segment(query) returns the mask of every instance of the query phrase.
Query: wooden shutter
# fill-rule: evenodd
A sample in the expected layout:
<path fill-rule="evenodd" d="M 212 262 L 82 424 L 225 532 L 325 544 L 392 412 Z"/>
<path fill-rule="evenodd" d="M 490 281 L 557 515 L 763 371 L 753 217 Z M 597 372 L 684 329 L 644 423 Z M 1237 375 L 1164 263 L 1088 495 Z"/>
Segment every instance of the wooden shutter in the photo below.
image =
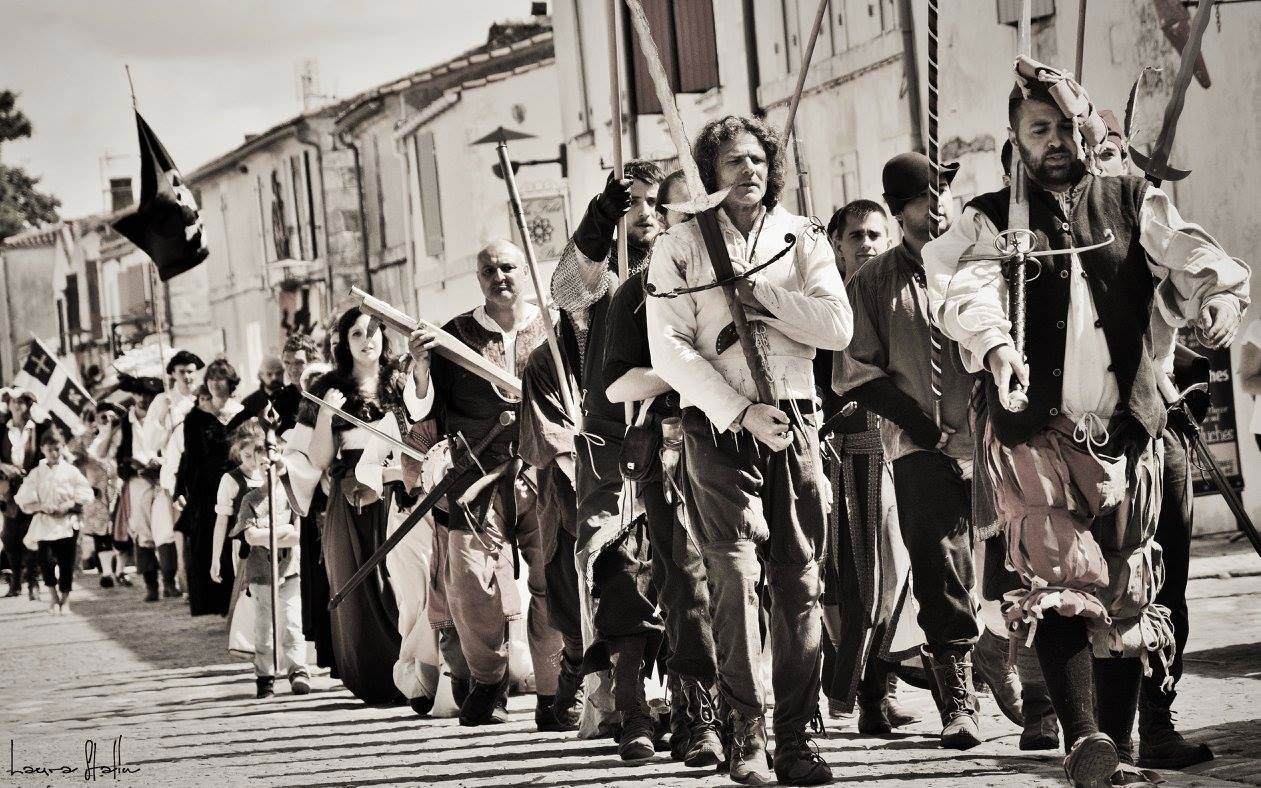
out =
<path fill-rule="evenodd" d="M 103 339 L 103 332 L 100 309 L 99 261 L 87 261 L 85 270 L 90 326 L 89 328 L 94 339 Z"/>
<path fill-rule="evenodd" d="M 64 293 L 68 331 L 74 333 L 81 331 L 78 280 L 78 274 L 66 274 Z"/>
<path fill-rule="evenodd" d="M 719 78 L 713 5 L 713 0 L 674 0 L 673 7 L 675 38 L 677 45 L 679 93 L 703 92 L 719 85 Z"/>
<path fill-rule="evenodd" d="M 306 191 L 306 199 L 310 245 L 311 259 L 318 259 L 320 254 L 318 242 L 317 227 L 311 166 L 310 151 L 303 150 L 303 159 L 304 182 Z"/>
<path fill-rule="evenodd" d="M 433 132 L 424 131 L 416 134 L 415 139 L 421 209 L 421 216 L 425 239 L 426 254 L 433 257 L 441 257 L 444 252 L 444 241 L 441 223 L 441 211 L 437 164 Z"/>
<path fill-rule="evenodd" d="M 673 17 L 668 0 L 644 0 L 643 8 L 651 29 L 653 38 L 662 60 L 662 64 L 669 78 L 672 92 L 679 92 L 679 74 L 676 49 L 674 44 Z M 632 40 L 633 52 L 634 112 L 638 114 L 660 114 L 662 109 L 637 40 Z"/>
<path fill-rule="evenodd" d="M 296 233 L 298 238 L 298 259 L 306 260 L 311 259 L 308 255 L 306 234 L 302 231 L 309 217 L 305 215 L 305 205 L 301 197 L 301 187 L 302 181 L 299 166 L 299 158 L 296 154 L 289 157 L 290 181 L 290 189 L 295 220 Z"/>

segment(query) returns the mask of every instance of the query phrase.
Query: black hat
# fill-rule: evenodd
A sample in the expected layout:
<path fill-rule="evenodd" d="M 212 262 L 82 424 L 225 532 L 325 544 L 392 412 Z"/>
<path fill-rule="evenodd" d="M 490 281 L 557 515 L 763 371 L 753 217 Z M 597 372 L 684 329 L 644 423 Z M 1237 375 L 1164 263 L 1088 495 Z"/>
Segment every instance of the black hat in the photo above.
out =
<path fill-rule="evenodd" d="M 125 392 L 135 394 L 160 394 L 164 389 L 162 381 L 155 377 L 137 377 L 119 372 L 119 389 Z"/>
<path fill-rule="evenodd" d="M 176 366 L 192 364 L 198 370 L 202 369 L 205 365 L 202 359 L 192 352 L 184 350 L 180 350 L 175 353 L 166 366 L 166 373 L 173 374 Z"/>
<path fill-rule="evenodd" d="M 933 166 L 929 158 L 922 153 L 909 152 L 897 155 L 888 161 L 883 168 L 882 179 L 884 191 L 883 198 L 895 215 L 901 212 L 906 203 L 914 199 L 928 190 L 933 179 Z M 941 180 L 943 185 L 949 185 L 957 173 L 959 165 L 956 161 L 941 166 Z"/>

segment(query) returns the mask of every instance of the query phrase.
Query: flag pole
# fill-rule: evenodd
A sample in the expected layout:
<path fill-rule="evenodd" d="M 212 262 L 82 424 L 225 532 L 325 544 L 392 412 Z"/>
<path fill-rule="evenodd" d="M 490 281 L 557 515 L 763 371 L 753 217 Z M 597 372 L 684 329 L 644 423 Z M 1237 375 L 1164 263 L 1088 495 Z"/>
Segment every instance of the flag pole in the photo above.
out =
<path fill-rule="evenodd" d="M 138 104 L 134 84 L 130 70 L 129 64 L 124 64 L 125 73 L 126 73 L 133 110 L 138 112 Z"/>
<path fill-rule="evenodd" d="M 162 341 L 162 337 L 165 330 L 162 319 L 156 306 L 157 296 L 157 287 L 153 277 L 153 268 L 155 264 L 148 267 L 147 271 L 150 294 L 148 305 L 151 319 L 155 327 L 161 370 L 159 376 L 162 381 L 164 393 L 169 394 L 170 386 L 166 369 L 166 361 Z M 133 110 L 138 113 L 138 103 L 129 64 L 124 63 L 124 68 L 128 83 Z"/>
<path fill-rule="evenodd" d="M 154 265 L 150 265 L 147 270 L 150 289 L 149 309 L 151 318 L 154 323 L 161 370 L 160 375 L 163 385 L 164 393 L 169 394 L 170 386 L 166 369 L 166 362 L 162 339 L 165 330 L 159 312 L 156 307 L 157 293 L 156 285 L 154 281 L 153 272 Z"/>

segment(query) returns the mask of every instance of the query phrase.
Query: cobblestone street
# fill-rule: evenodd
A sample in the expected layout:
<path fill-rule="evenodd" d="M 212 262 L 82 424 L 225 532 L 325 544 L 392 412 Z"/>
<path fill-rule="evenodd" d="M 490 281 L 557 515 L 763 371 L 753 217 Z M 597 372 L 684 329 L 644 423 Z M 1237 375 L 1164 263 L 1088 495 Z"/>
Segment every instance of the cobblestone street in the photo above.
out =
<path fill-rule="evenodd" d="M 250 667 L 226 656 L 221 621 L 189 618 L 180 600 L 144 605 L 139 589 L 95 589 L 95 575 L 80 577 L 71 615 L 51 618 L 42 604 L 19 598 L 0 602 L 0 673 L 3 677 L 3 727 L 11 748 L 0 778 L 7 785 L 62 785 L 115 779 L 105 770 L 84 773 L 93 742 L 96 767 L 113 767 L 115 746 L 127 771 L 116 776 L 119 785 L 295 785 L 318 786 L 416 784 L 455 786 L 516 785 L 555 786 L 632 784 L 699 787 L 730 784 L 723 775 L 689 769 L 663 755 L 641 767 L 622 766 L 610 741 L 578 741 L 569 734 L 538 734 L 533 730 L 532 696 L 512 698 L 510 725 L 462 730 L 454 720 L 419 720 L 409 709 L 365 707 L 325 674 L 313 679 L 314 693 L 296 698 L 281 681 L 276 699 L 256 701 Z M 1261 562 L 1235 545 L 1223 555 L 1221 539 L 1198 543 L 1192 566 L 1192 638 L 1178 704 L 1180 728 L 1213 745 L 1217 758 L 1189 773 L 1164 773 L 1170 786 L 1261 785 Z M 985 744 L 964 754 L 937 749 L 928 721 L 887 739 L 856 735 L 853 720 L 828 720 L 829 736 L 819 745 L 840 781 L 876 785 L 1063 785 L 1058 754 L 1023 754 L 1016 748 L 1017 729 L 1000 716 L 990 698 L 983 698 Z M 904 688 L 900 694 L 929 720 L 932 703 L 927 692 Z M 23 774 L 34 767 L 53 771 L 49 774 Z"/>

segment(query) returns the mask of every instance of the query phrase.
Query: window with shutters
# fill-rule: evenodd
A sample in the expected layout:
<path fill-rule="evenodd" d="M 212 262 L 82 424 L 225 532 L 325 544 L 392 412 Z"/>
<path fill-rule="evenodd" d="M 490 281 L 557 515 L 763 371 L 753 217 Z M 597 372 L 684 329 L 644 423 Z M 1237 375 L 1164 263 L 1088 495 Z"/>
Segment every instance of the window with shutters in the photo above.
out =
<path fill-rule="evenodd" d="M 701 93 L 719 85 L 719 76 L 712 0 L 644 0 L 643 7 L 673 93 Z M 633 63 L 632 67 L 634 111 L 638 114 L 659 114 L 662 110 L 643 56 L 637 43 L 632 41 Z"/>
<path fill-rule="evenodd" d="M 433 132 L 424 131 L 415 134 L 414 141 L 419 184 L 420 206 L 426 253 L 433 257 L 441 257 L 444 252 L 444 246 L 436 154 Z"/>

